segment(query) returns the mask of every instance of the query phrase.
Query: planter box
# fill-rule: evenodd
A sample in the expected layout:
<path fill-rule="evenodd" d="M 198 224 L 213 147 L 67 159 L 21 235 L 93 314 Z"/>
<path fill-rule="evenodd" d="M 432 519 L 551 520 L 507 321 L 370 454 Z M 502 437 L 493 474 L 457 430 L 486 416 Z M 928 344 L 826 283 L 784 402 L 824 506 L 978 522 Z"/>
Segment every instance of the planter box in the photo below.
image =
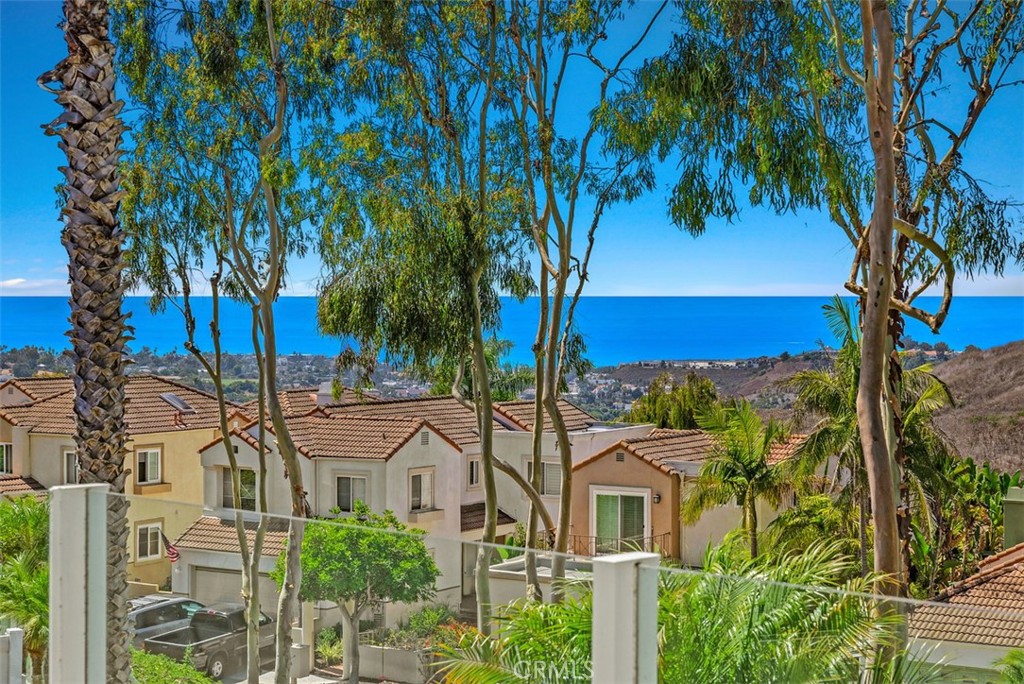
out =
<path fill-rule="evenodd" d="M 424 684 L 429 681 L 424 672 L 429 672 L 425 666 L 435 661 L 433 655 L 427 651 L 401 649 L 365 644 L 360 644 L 358 648 L 360 657 L 359 668 L 360 679 L 377 680 L 383 679 L 401 684 Z"/>

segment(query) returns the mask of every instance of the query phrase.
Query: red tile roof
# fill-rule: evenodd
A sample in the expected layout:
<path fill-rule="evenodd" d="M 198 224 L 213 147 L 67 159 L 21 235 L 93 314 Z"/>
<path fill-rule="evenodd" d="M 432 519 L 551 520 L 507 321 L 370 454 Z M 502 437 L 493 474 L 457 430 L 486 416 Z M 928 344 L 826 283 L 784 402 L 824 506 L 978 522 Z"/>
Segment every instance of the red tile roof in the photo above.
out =
<path fill-rule="evenodd" d="M 318 406 L 317 401 L 318 387 L 308 387 L 306 388 L 296 388 L 281 390 L 277 393 L 285 416 L 298 415 L 305 415 Z M 375 396 L 348 388 L 343 388 L 341 395 L 334 403 L 365 403 L 378 400 Z M 258 410 L 258 400 L 252 400 L 242 405 L 253 416 Z"/>
<path fill-rule="evenodd" d="M 32 400 L 36 400 L 73 390 L 73 382 L 71 378 L 66 376 L 58 377 L 43 377 L 13 378 L 0 385 L 0 389 L 10 386 L 17 388 Z"/>
<path fill-rule="evenodd" d="M 42 496 L 47 490 L 43 485 L 31 477 L 22 477 L 10 475 L 0 476 L 0 497 L 13 498 L 28 494 L 33 494 L 37 496 Z"/>
<path fill-rule="evenodd" d="M 1024 647 L 1024 543 L 991 557 L 982 562 L 979 572 L 945 591 L 935 601 L 945 605 L 928 604 L 914 610 L 909 616 L 909 632 L 916 638 L 1015 648 Z"/>
<path fill-rule="evenodd" d="M 516 425 L 522 429 L 528 431 L 533 429 L 535 414 L 535 400 L 521 400 L 495 404 L 495 410 L 512 421 Z M 558 405 L 567 429 L 571 432 L 584 430 L 600 422 L 585 411 L 566 400 L 560 398 Z M 543 427 L 545 432 L 552 432 L 553 426 L 550 417 L 545 411 Z"/>
<path fill-rule="evenodd" d="M 235 521 L 211 516 L 201 516 L 175 542 L 175 546 L 181 549 L 191 549 L 232 553 L 241 553 Z M 268 523 L 261 555 L 273 557 L 279 556 L 285 548 L 287 537 L 287 521 L 283 519 L 273 518 Z M 251 550 L 255 540 L 257 521 L 244 521 L 248 546 Z"/>
<path fill-rule="evenodd" d="M 396 453 L 417 434 L 423 430 L 429 430 L 436 439 L 442 439 L 460 452 L 462 448 L 422 418 L 396 418 L 328 413 L 318 407 L 306 415 L 285 417 L 293 441 L 299 452 L 310 458 L 338 458 L 387 460 Z M 232 430 L 231 434 L 240 438 L 254 448 L 258 448 L 258 441 L 251 431 L 256 424 L 254 420 L 238 430 Z M 201 453 L 222 441 L 218 438 L 199 449 Z M 273 433 L 273 426 L 267 425 L 268 432 Z"/>
<path fill-rule="evenodd" d="M 130 435 L 214 428 L 219 427 L 219 411 L 217 399 L 213 395 L 168 379 L 150 375 L 134 375 L 129 377 L 126 387 L 126 421 Z M 71 435 L 76 431 L 73 411 L 74 391 L 67 391 L 29 403 L 1 408 L 0 416 L 15 425 L 28 426 L 33 433 Z M 176 396 L 192 410 L 183 410 L 170 403 Z M 229 411 L 237 409 L 236 405 L 229 402 Z"/>
<path fill-rule="evenodd" d="M 411 399 L 383 400 L 367 403 L 355 403 L 331 404 L 320 408 L 331 414 L 339 413 L 353 416 L 357 415 L 390 418 L 422 418 L 459 445 L 465 446 L 479 443 L 476 414 L 452 396 L 433 396 Z M 508 429 L 496 420 L 492 422 L 495 430 L 502 431 Z"/>
<path fill-rule="evenodd" d="M 679 472 L 684 463 L 700 463 L 713 456 L 719 444 L 714 436 L 702 430 L 696 429 L 683 430 L 661 429 L 654 429 L 647 436 L 623 440 L 616 444 L 573 465 L 575 470 L 614 451 L 625 451 L 667 473 Z M 772 446 L 767 459 L 768 463 L 773 465 L 789 457 L 795 452 L 796 448 L 806 437 L 805 435 L 791 435 L 787 441 Z"/>
<path fill-rule="evenodd" d="M 485 504 L 482 502 L 478 503 L 461 505 L 461 532 L 467 532 L 483 528 L 484 524 L 485 510 Z M 499 508 L 497 511 L 497 525 L 502 525 L 513 524 L 517 521 L 511 516 Z"/>

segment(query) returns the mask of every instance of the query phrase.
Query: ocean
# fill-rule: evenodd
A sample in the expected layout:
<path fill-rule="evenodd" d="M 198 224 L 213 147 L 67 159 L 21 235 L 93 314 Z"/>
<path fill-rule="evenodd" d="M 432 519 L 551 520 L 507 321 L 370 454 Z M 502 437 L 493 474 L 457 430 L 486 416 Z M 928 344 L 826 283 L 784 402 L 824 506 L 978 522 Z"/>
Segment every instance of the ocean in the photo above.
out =
<path fill-rule="evenodd" d="M 833 344 L 821 310 L 828 297 L 583 297 L 576 316 L 588 347 L 588 359 L 599 366 L 646 360 L 724 360 L 818 349 L 819 341 Z M 908 321 L 906 334 L 918 341 L 933 343 L 943 341 L 956 350 L 972 344 L 983 348 L 1024 339 L 1024 297 L 965 297 L 954 299 L 950 315 L 938 336 L 916 321 Z M 0 297 L 0 345 L 15 347 L 30 345 L 56 349 L 66 348 L 68 304 L 62 297 Z M 344 341 L 320 335 L 316 323 L 316 300 L 312 297 L 284 297 L 277 303 L 279 353 L 335 355 L 344 347 Z M 129 297 L 126 302 L 135 331 L 132 348 L 145 346 L 160 352 L 183 351 L 184 331 L 181 315 L 169 306 L 163 313 L 150 313 L 146 297 Z M 515 343 L 509 361 L 532 363 L 531 346 L 536 330 L 537 298 L 520 303 L 507 298 L 503 304 L 502 326 L 498 335 Z M 225 301 L 222 306 L 223 349 L 233 353 L 251 353 L 249 308 Z M 201 339 L 208 344 L 207 326 L 211 300 L 197 298 L 195 306 Z M 931 311 L 939 299 L 922 297 L 917 303 Z"/>

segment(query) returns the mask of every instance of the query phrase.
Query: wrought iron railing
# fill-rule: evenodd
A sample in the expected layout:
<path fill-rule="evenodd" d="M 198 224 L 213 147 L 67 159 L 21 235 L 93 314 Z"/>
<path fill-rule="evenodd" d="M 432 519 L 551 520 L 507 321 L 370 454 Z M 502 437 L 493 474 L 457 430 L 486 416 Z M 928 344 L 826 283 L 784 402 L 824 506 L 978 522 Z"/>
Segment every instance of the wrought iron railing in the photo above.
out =
<path fill-rule="evenodd" d="M 636 551 L 659 553 L 664 557 L 670 557 L 670 533 L 644 537 L 630 537 L 626 538 L 573 535 L 569 535 L 567 552 L 574 555 L 590 557 L 609 554 Z M 542 532 L 538 536 L 536 548 L 544 550 L 552 550 L 554 542 L 554 534 Z"/>

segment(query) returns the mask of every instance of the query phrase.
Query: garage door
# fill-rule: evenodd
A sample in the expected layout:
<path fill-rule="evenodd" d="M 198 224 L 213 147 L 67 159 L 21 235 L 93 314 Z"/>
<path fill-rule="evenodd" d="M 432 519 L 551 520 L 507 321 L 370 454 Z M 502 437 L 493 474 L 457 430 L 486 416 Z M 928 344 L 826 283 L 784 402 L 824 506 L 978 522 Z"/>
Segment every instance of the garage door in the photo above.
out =
<path fill-rule="evenodd" d="M 193 567 L 193 572 L 191 580 L 191 597 L 207 605 L 222 602 L 241 603 L 241 590 L 242 578 L 241 571 L 199 567 Z M 278 589 L 276 583 L 267 575 L 261 574 L 259 578 L 260 600 L 262 611 L 269 614 L 274 614 L 277 601 Z"/>

